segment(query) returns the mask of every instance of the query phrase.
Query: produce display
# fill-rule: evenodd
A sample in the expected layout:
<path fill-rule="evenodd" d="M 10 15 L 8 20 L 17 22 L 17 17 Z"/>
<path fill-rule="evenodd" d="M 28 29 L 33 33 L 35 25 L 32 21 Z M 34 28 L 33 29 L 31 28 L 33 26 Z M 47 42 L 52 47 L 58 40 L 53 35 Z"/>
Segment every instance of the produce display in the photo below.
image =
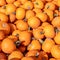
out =
<path fill-rule="evenodd" d="M 0 60 L 60 60 L 60 0 L 0 0 Z"/>

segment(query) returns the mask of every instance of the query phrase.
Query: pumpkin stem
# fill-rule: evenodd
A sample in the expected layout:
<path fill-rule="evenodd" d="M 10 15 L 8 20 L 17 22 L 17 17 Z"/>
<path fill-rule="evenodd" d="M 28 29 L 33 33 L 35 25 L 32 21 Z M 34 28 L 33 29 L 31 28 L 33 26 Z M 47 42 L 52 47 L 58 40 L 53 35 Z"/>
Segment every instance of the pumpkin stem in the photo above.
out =
<path fill-rule="evenodd" d="M 58 10 L 60 11 L 60 6 Z"/>
<path fill-rule="evenodd" d="M 6 9 L 6 5 L 5 5 L 1 7 L 4 9 Z"/>
<path fill-rule="evenodd" d="M 16 15 L 16 12 L 14 12 L 12 13 Z"/>
<path fill-rule="evenodd" d="M 47 6 L 47 8 L 48 10 L 50 6 Z"/>
<path fill-rule="evenodd" d="M 19 47 L 21 42 L 19 40 L 15 42 L 17 49 Z"/>
<path fill-rule="evenodd" d="M 34 3 L 37 5 L 39 5 L 39 3 L 37 2 Z"/>
<path fill-rule="evenodd" d="M 60 30 L 59 29 L 55 27 L 55 29 L 54 29 L 56 33 L 60 32 Z"/>
<path fill-rule="evenodd" d="M 38 57 L 39 55 L 38 51 L 35 56 Z"/>
<path fill-rule="evenodd" d="M 24 21 L 27 21 L 27 18 L 24 18 Z"/>
<path fill-rule="evenodd" d="M 32 30 L 32 28 L 30 27 L 28 27 L 28 30 Z"/>
<path fill-rule="evenodd" d="M 46 11 L 45 13 L 44 11 L 43 13 L 47 15 Z"/>
<path fill-rule="evenodd" d="M 39 41 L 42 45 L 44 41 L 41 39 L 39 39 Z"/>
<path fill-rule="evenodd" d="M 53 16 L 56 17 L 59 15 L 55 13 L 54 14 Z"/>
<path fill-rule="evenodd" d="M 36 38 L 32 37 L 31 39 L 34 40 Z"/>
<path fill-rule="evenodd" d="M 44 32 L 40 32 L 40 34 L 44 34 Z"/>
<path fill-rule="evenodd" d="M 6 26 L 5 22 L 4 24 L 3 22 L 2 27 L 5 28 Z"/>
<path fill-rule="evenodd" d="M 17 34 L 14 36 L 19 37 L 19 34 Z"/>

